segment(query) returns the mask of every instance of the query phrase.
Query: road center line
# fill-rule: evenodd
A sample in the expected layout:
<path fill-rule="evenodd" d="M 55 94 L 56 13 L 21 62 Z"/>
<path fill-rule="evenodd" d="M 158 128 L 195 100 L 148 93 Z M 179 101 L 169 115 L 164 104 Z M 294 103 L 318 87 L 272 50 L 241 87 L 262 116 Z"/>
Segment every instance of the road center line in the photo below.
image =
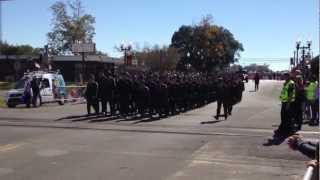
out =
<path fill-rule="evenodd" d="M 22 143 L 18 143 L 16 144 L 8 144 L 1 146 L 0 147 L 0 153 L 3 153 L 12 151 L 26 144 Z"/>

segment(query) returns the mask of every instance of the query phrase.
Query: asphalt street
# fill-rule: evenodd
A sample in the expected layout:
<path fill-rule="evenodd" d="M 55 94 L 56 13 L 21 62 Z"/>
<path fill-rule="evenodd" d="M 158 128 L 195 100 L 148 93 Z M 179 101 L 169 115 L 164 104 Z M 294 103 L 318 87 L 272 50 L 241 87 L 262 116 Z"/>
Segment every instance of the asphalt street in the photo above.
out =
<path fill-rule="evenodd" d="M 280 105 L 278 98 L 281 88 L 282 82 L 274 81 L 262 81 L 260 91 L 253 93 L 253 83 L 248 83 L 241 103 L 235 106 L 232 117 L 227 120 L 216 121 L 213 117 L 215 113 L 216 103 L 168 118 L 158 119 L 122 119 L 115 117 L 106 118 L 101 116 L 85 117 L 85 104 L 69 104 L 62 106 L 55 104 L 44 105 L 40 108 L 27 109 L 23 107 L 12 109 L 6 108 L 0 109 L 0 179 L 11 180 L 41 180 L 74 179 L 147 180 L 206 180 L 239 179 L 243 180 L 296 179 L 301 179 L 306 169 L 305 163 L 308 159 L 302 155 L 289 149 L 285 142 L 280 145 L 264 146 L 267 141 L 272 135 L 280 120 Z M 313 139 L 319 137 L 319 128 L 305 125 L 300 133 L 307 139 Z"/>

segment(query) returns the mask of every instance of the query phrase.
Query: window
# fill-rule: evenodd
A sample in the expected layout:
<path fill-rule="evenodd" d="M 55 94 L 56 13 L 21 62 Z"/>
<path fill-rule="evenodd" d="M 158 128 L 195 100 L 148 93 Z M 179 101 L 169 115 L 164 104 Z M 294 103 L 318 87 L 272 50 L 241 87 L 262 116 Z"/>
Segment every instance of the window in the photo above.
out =
<path fill-rule="evenodd" d="M 43 79 L 41 83 L 41 87 L 44 88 L 49 88 L 50 87 L 49 80 L 47 79 Z"/>

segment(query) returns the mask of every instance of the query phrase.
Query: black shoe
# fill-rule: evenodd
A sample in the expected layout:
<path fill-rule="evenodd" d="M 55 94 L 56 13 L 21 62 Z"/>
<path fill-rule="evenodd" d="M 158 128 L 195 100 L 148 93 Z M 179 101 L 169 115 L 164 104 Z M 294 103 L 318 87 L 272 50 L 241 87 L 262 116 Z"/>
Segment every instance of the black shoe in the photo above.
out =
<path fill-rule="evenodd" d="M 217 115 L 213 117 L 216 119 L 217 121 L 219 118 Z"/>

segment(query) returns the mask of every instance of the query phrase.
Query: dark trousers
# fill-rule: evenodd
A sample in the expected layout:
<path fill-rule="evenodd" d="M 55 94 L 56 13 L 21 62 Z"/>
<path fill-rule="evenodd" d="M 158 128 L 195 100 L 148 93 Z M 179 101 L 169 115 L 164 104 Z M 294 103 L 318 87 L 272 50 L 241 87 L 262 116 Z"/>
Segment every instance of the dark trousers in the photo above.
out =
<path fill-rule="evenodd" d="M 109 103 L 110 110 L 110 114 L 113 115 L 114 113 L 114 107 L 115 109 L 113 101 L 111 97 L 110 98 L 106 97 L 102 97 L 104 98 L 101 98 L 101 102 L 102 110 L 100 110 L 104 113 L 107 113 L 107 107 Z"/>
<path fill-rule="evenodd" d="M 129 97 L 125 97 L 125 95 L 121 95 L 123 96 L 120 96 L 120 114 L 123 115 L 128 115 L 129 111 Z"/>
<path fill-rule="evenodd" d="M 292 108 L 292 104 L 286 102 L 282 102 L 281 111 L 281 124 L 279 126 L 278 131 L 280 134 L 287 135 L 292 132 L 292 114 L 291 116 Z"/>
<path fill-rule="evenodd" d="M 259 83 L 255 82 L 255 91 L 258 91 L 259 89 Z"/>
<path fill-rule="evenodd" d="M 311 101 L 310 104 L 312 113 L 311 114 L 311 122 L 309 123 L 314 124 L 318 124 L 319 122 L 319 116 L 318 118 L 319 114 L 319 100 L 314 100 L 316 101 Z"/>
<path fill-rule="evenodd" d="M 97 99 L 87 99 L 87 110 L 88 114 L 91 114 L 91 108 L 92 106 L 96 114 L 99 113 L 99 104 Z"/>
<path fill-rule="evenodd" d="M 233 101 L 232 98 L 229 97 L 225 100 L 224 100 L 223 104 L 225 104 L 227 114 L 230 115 L 232 114 L 233 105 Z"/>
<path fill-rule="evenodd" d="M 39 92 L 34 92 L 32 98 L 32 103 L 35 108 L 37 104 L 38 97 L 40 97 Z"/>
<path fill-rule="evenodd" d="M 297 124 L 298 128 L 297 126 L 297 130 L 301 130 L 301 129 L 303 122 L 303 117 L 302 102 L 296 101 L 295 103 L 294 101 L 293 108 L 293 115 L 294 123 Z"/>
<path fill-rule="evenodd" d="M 226 103 L 222 100 L 219 100 L 218 98 L 217 103 L 217 108 L 216 117 L 219 118 L 221 110 L 222 105 L 223 107 L 224 111 L 224 115 L 226 119 L 228 115 L 228 108 Z"/>

